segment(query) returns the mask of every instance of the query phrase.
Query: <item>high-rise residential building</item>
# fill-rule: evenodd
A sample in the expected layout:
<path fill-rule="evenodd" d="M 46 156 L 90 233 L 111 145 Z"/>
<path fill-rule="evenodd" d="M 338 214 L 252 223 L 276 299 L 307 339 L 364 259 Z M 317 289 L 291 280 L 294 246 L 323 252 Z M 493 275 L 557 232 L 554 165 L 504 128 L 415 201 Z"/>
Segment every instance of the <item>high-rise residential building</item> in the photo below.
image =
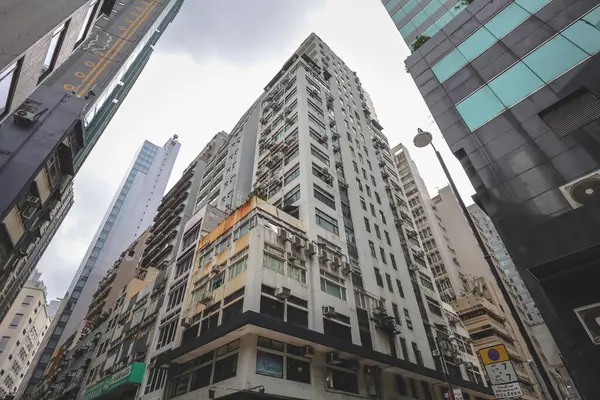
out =
<path fill-rule="evenodd" d="M 36 357 L 36 361 L 27 372 L 28 391 L 37 385 L 56 349 L 61 345 L 76 331 L 85 325 L 85 317 L 99 284 L 126 247 L 144 232 L 151 224 L 165 189 L 181 145 L 174 136 L 168 140 L 162 148 L 146 140 L 136 154 L 128 172 L 121 183 L 84 256 L 48 332 Z"/>
<path fill-rule="evenodd" d="M 598 73 L 600 42 L 600 2 L 567 0 L 479 0 L 454 2 L 403 0 L 382 0 L 384 5 L 407 44 L 414 50 L 405 63 L 453 154 L 458 158 L 476 190 L 475 201 L 492 220 L 557 344 L 566 365 L 582 396 L 587 399 L 600 399 L 600 388 L 595 382 L 595 371 L 600 370 L 600 336 L 595 318 L 599 311 L 600 294 L 596 288 L 600 234 L 596 228 L 598 217 L 595 187 L 600 167 L 600 148 L 597 143 L 600 96 Z"/>
<path fill-rule="evenodd" d="M 575 400 L 580 399 L 579 395 L 561 358 L 560 353 L 549 331 L 521 277 L 505 247 L 503 242 L 490 219 L 476 204 L 472 204 L 468 210 L 485 242 L 496 266 L 502 271 L 503 282 L 519 314 L 518 316 L 523 322 L 527 332 L 531 339 L 554 385 L 557 392 L 566 400 Z"/>
<path fill-rule="evenodd" d="M 15 301 L 0 324 L 0 398 L 4 398 L 10 394 L 15 394 L 22 382 L 25 373 L 28 367 L 33 360 L 36 350 L 50 325 L 51 317 L 47 314 L 46 295 L 46 288 L 40 278 L 40 273 L 35 271 L 19 293 Z"/>
<path fill-rule="evenodd" d="M 436 197 L 430 198 L 426 187 L 417 167 L 406 148 L 401 144 L 391 149 L 397 164 L 404 190 L 406 191 L 411 212 L 416 219 L 419 235 L 424 244 L 427 260 L 435 278 L 435 283 L 443 300 L 451 303 L 463 321 L 477 350 L 495 344 L 505 344 L 520 375 L 521 385 L 526 399 L 542 398 L 535 374 L 528 362 L 530 357 L 513 317 L 510 313 L 498 287 L 454 194 L 448 186 L 440 189 Z"/>
<path fill-rule="evenodd" d="M 366 102 L 360 80 L 318 36 L 311 34 L 268 84 L 255 106 L 259 118 L 248 118 L 249 130 L 258 130 L 255 142 L 245 143 L 256 150 L 250 174 L 254 196 L 232 208 L 233 212 L 207 235 L 200 233 L 197 244 L 185 251 L 193 266 L 186 282 L 184 299 L 175 294 L 163 314 L 163 328 L 158 335 L 156 347 L 168 349 L 149 362 L 151 370 L 145 390 L 145 398 L 198 398 L 215 389 L 219 398 L 238 398 L 262 387 L 270 396 L 283 395 L 294 398 L 322 398 L 329 391 L 338 393 L 340 398 L 351 395 L 432 397 L 440 396 L 445 386 L 436 340 L 450 331 L 407 206 L 387 141 Z M 450 380 L 473 399 L 492 398 L 490 390 L 482 385 L 479 367 L 465 362 L 450 371 Z M 199 202 L 198 216 L 203 213 L 203 202 Z M 186 233 L 194 231 L 189 220 Z M 478 382 L 470 368 L 477 368 Z M 225 157 L 217 157 L 216 165 Z M 156 390 L 165 381 L 164 389 Z"/>
<path fill-rule="evenodd" d="M 0 5 L 0 138 L 0 187 L 0 220 L 3 227 L 0 232 L 0 318 L 2 318 L 44 251 L 72 204 L 73 198 L 72 179 L 124 100 L 152 53 L 153 47 L 181 7 L 183 0 L 168 0 L 160 2 L 148 2 L 141 0 L 66 0 L 58 3 L 37 0 L 17 1 L 10 0 Z"/>

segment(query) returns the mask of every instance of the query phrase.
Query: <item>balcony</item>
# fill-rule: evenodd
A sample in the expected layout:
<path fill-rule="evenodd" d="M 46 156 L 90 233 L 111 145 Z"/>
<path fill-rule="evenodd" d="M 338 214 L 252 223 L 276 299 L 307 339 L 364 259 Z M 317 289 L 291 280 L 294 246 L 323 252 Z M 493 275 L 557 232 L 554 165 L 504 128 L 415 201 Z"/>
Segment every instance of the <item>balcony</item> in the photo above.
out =
<path fill-rule="evenodd" d="M 497 307 L 491 302 L 480 296 L 471 294 L 459 298 L 454 302 L 453 307 L 464 321 L 465 314 L 476 312 L 478 311 L 486 313 L 491 315 L 499 321 L 505 321 L 504 317 Z"/>

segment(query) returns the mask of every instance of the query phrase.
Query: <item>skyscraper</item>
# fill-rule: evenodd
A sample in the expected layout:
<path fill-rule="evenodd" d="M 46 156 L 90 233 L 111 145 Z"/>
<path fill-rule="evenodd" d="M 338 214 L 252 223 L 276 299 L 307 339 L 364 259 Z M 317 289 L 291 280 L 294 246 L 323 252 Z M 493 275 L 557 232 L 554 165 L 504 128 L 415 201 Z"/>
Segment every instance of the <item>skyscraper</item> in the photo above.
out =
<path fill-rule="evenodd" d="M 600 336 L 595 318 L 599 311 L 600 294 L 595 285 L 599 277 L 597 250 L 600 244 L 596 190 L 600 167 L 599 125 L 600 93 L 598 74 L 600 62 L 600 1 L 542 0 L 481 0 L 453 2 L 404 0 L 382 0 L 404 40 L 414 51 L 405 63 L 453 154 L 458 158 L 476 190 L 475 201 L 494 223 L 539 310 L 556 342 L 567 367 L 582 396 L 587 399 L 600 399 L 600 389 L 595 382 L 594 372 L 600 369 Z"/>
<path fill-rule="evenodd" d="M 168 181 L 181 144 L 175 138 L 170 138 L 162 148 L 146 141 L 138 151 L 130 168 L 113 199 L 71 283 L 48 332 L 28 372 L 28 389 L 34 387 L 40 380 L 55 350 L 68 338 L 85 324 L 85 317 L 99 283 L 119 257 L 123 250 L 148 228 L 152 222 Z"/>
<path fill-rule="evenodd" d="M 168 304 L 162 317 L 165 329 L 158 337 L 157 348 L 170 348 L 153 359 L 148 398 L 195 398 L 205 396 L 213 384 L 219 398 L 240 398 L 221 388 L 230 387 L 248 397 L 251 390 L 264 390 L 267 395 L 300 398 L 322 398 L 327 391 L 358 395 L 430 397 L 446 389 L 442 369 L 446 361 L 438 351 L 438 343 L 451 333 L 416 232 L 386 139 L 367 102 L 359 79 L 319 37 L 312 33 L 268 83 L 259 99 L 256 141 L 253 172 L 253 196 L 239 206 L 207 235 L 199 234 L 184 300 L 173 291 L 173 302 Z M 476 399 L 491 398 L 490 391 L 472 376 L 473 363 L 461 362 L 449 369 L 452 383 Z M 164 393 L 151 393 L 161 376 L 167 383 Z M 185 235 L 194 231 L 190 220 Z M 450 353 L 458 354 L 450 344 Z"/>
<path fill-rule="evenodd" d="M 149 2 L 138 0 L 98 0 L 94 1 L 68 0 L 59 3 L 31 0 L 25 2 L 9 0 L 3 4 L 0 22 L 0 151 L 0 218 L 3 228 L 0 233 L 0 319 L 4 315 L 62 221 L 72 203 L 72 179 L 120 106 L 153 52 L 153 47 L 179 10 L 183 0 L 165 0 Z"/>

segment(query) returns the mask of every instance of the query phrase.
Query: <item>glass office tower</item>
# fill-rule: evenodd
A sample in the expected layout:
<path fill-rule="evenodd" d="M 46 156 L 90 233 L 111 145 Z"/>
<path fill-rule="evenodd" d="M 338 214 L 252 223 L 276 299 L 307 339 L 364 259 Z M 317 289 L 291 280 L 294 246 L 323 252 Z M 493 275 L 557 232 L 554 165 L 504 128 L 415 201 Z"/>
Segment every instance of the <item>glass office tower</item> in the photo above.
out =
<path fill-rule="evenodd" d="M 600 329 L 595 318 L 600 312 L 600 293 L 595 285 L 599 277 L 598 258 L 600 247 L 598 184 L 600 177 L 600 57 L 600 0 L 463 0 L 455 2 L 404 0 L 382 0 L 402 36 L 413 52 L 405 63 L 454 155 L 459 159 L 476 190 L 475 201 L 488 214 L 498 231 L 559 347 L 566 366 L 584 398 L 600 399 L 600 387 L 594 382 L 600 366 Z"/>

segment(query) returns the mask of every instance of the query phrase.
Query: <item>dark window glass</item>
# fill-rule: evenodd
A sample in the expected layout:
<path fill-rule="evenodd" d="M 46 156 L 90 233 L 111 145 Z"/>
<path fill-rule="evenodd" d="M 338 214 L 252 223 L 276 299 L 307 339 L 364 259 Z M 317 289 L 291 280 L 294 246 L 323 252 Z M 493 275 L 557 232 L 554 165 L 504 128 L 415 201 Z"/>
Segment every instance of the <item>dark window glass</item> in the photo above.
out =
<path fill-rule="evenodd" d="M 311 384 L 311 378 L 310 363 L 306 361 L 288 357 L 287 360 L 286 376 L 287 380 Z"/>
<path fill-rule="evenodd" d="M 256 364 L 256 374 L 263 375 L 278 378 L 283 378 L 283 356 L 271 353 L 261 351 L 257 351 Z"/>
<path fill-rule="evenodd" d="M 264 296 L 261 296 L 261 302 L 260 311 L 262 314 L 266 314 L 279 319 L 284 319 L 284 303 L 268 298 Z"/>
<path fill-rule="evenodd" d="M 401 375 L 395 375 L 396 384 L 396 388 L 398 392 L 398 394 L 406 396 L 408 393 L 406 383 L 404 379 Z"/>
<path fill-rule="evenodd" d="M 324 334 L 330 336 L 343 340 L 351 342 L 352 341 L 351 334 L 351 327 L 336 323 L 328 319 L 324 319 L 323 321 L 324 325 Z"/>
<path fill-rule="evenodd" d="M 287 322 L 300 326 L 308 328 L 308 312 L 294 307 L 288 306 L 287 309 Z"/>
<path fill-rule="evenodd" d="M 360 336 L 362 347 L 364 347 L 372 350 L 373 348 L 370 332 L 368 329 L 360 329 L 359 332 L 360 332 Z"/>
<path fill-rule="evenodd" d="M 327 383 L 329 388 L 346 392 L 355 393 L 359 394 L 357 374 L 334 369 L 328 369 L 328 378 Z"/>
<path fill-rule="evenodd" d="M 197 370 L 193 372 L 191 386 L 190 391 L 202 388 L 210 385 L 210 381 L 212 366 L 211 364 Z"/>
<path fill-rule="evenodd" d="M 241 301 L 238 301 L 232 305 L 223 309 L 222 316 L 222 324 L 225 324 L 233 320 L 238 316 L 242 314 L 243 308 L 243 300 L 239 300 Z"/>
<path fill-rule="evenodd" d="M 213 383 L 216 383 L 236 376 L 237 371 L 237 367 L 238 353 L 235 354 L 220 360 L 215 363 Z"/>

